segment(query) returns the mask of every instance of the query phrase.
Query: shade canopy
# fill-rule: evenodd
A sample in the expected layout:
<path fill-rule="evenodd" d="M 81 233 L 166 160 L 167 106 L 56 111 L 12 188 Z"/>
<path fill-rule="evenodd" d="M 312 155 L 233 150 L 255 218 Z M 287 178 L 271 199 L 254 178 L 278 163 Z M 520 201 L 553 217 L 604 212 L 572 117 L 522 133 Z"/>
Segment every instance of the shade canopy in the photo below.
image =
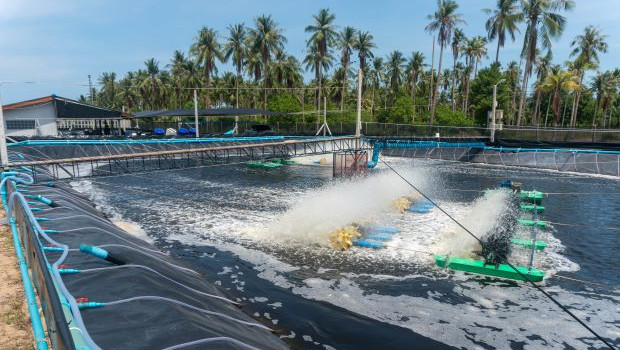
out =
<path fill-rule="evenodd" d="M 198 109 L 198 116 L 205 117 L 240 116 L 254 116 L 259 115 L 266 116 L 281 115 L 284 113 L 258 109 L 247 109 L 226 108 L 222 109 Z M 171 110 L 162 110 L 138 112 L 133 114 L 133 118 L 173 117 L 180 116 L 181 117 L 194 116 L 194 109 L 175 109 Z"/>

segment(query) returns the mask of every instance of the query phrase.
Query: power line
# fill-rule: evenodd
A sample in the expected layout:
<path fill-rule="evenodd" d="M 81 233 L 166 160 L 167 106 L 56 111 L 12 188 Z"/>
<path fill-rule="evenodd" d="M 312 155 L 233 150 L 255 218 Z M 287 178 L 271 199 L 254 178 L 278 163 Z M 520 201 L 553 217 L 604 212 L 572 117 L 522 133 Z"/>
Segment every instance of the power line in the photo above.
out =
<path fill-rule="evenodd" d="M 529 277 L 521 272 L 504 257 L 498 255 L 505 263 L 507 265 L 515 271 L 521 278 L 529 283 L 559 307 L 598 339 L 611 349 L 614 350 L 615 348 L 601 336 L 567 308 L 534 282 L 529 279 Z M 451 215 L 436 203 L 398 172 L 381 157 L 380 160 L 392 171 L 427 200 L 453 221 L 461 228 L 471 236 L 478 241 L 478 242 L 484 249 L 484 245 L 482 241 L 468 229 Z"/>

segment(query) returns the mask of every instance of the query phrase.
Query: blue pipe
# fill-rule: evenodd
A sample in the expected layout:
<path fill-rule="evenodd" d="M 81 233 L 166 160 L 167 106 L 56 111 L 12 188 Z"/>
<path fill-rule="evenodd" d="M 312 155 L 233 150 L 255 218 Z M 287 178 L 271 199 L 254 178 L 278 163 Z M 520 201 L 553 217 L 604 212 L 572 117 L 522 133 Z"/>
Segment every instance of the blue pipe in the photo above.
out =
<path fill-rule="evenodd" d="M 48 242 L 63 249 L 62 255 L 54 263 L 50 268 L 54 282 L 59 289 L 69 306 L 69 310 L 81 335 L 88 346 L 83 350 L 102 350 L 92 339 L 88 333 L 80 313 L 78 305 L 75 299 L 70 293 L 62 281 L 62 279 L 59 267 L 65 260 L 69 252 L 69 246 L 57 242 L 47 235 L 41 227 L 38 222 L 40 218 L 36 218 L 26 203 L 25 197 L 18 192 L 13 192 L 10 197 L 6 209 L 7 213 L 11 213 L 15 200 L 20 202 L 24 213 L 29 220 L 34 230 Z M 29 178 L 32 182 L 32 177 Z M 3 182 L 0 187 L 4 185 Z"/>
<path fill-rule="evenodd" d="M 24 257 L 22 248 L 14 218 L 10 214 L 6 209 L 6 200 L 5 183 L 7 179 L 11 179 L 11 177 L 5 177 L 3 172 L 3 175 L 4 180 L 0 183 L 0 187 L 2 187 L 2 201 L 5 206 L 5 214 L 9 219 L 14 247 L 18 261 L 18 264 L 22 280 L 30 318 L 37 350 L 48 350 L 48 347 L 45 334 L 39 313 L 39 309 L 37 304 L 33 285 L 29 275 L 26 261 Z"/>
<path fill-rule="evenodd" d="M 116 144 L 120 145 L 137 144 L 168 144 L 183 143 L 187 144 L 192 143 L 198 143 L 242 141 L 276 141 L 283 140 L 284 136 L 267 136 L 265 137 L 245 137 L 223 138 L 190 138 L 168 139 L 155 139 L 133 140 L 28 140 L 9 144 L 6 146 L 13 147 L 23 145 L 27 146 L 44 145 L 105 145 Z"/>
<path fill-rule="evenodd" d="M 88 333 L 79 312 L 79 308 L 74 298 L 67 289 L 62 280 L 59 270 L 59 266 L 66 258 L 69 252 L 69 247 L 59 243 L 50 238 L 44 230 L 43 230 L 37 221 L 48 221 L 51 219 L 43 218 L 36 218 L 27 204 L 24 196 L 18 192 L 13 192 L 8 200 L 6 194 L 6 181 L 9 180 L 31 185 L 34 182 L 33 177 L 27 174 L 19 173 L 12 177 L 5 177 L 0 183 L 0 190 L 6 214 L 10 221 L 14 239 L 19 245 L 19 237 L 17 236 L 17 230 L 12 213 L 15 200 L 20 201 L 23 212 L 29 221 L 32 228 L 47 241 L 57 247 L 62 248 L 62 255 L 49 269 L 51 270 L 53 282 L 59 290 L 59 298 L 67 305 L 78 330 L 80 335 L 88 346 L 83 348 L 83 350 L 102 350 L 92 339 Z M 35 299 L 34 304 L 28 303 L 29 310 L 34 334 L 37 341 L 37 350 L 46 350 L 48 349 L 44 333 L 43 334 L 44 343 L 40 343 L 39 331 L 42 331 L 41 321 Z M 34 293 L 33 287 L 29 279 L 27 268 L 25 272 L 28 279 L 24 279 L 24 289 L 30 289 Z M 32 307 L 34 307 L 34 316 L 33 311 Z"/>
<path fill-rule="evenodd" d="M 357 239 L 353 239 L 352 241 L 355 246 L 377 249 L 382 247 L 385 245 L 381 242 L 373 241 L 369 240 Z"/>
<path fill-rule="evenodd" d="M 465 142 L 461 143 L 434 141 L 420 141 L 398 140 L 374 140 L 373 153 L 372 160 L 368 162 L 368 168 L 374 168 L 378 163 L 381 150 L 385 148 L 459 148 L 466 147 L 475 148 L 486 147 L 486 144 L 482 142 Z"/>

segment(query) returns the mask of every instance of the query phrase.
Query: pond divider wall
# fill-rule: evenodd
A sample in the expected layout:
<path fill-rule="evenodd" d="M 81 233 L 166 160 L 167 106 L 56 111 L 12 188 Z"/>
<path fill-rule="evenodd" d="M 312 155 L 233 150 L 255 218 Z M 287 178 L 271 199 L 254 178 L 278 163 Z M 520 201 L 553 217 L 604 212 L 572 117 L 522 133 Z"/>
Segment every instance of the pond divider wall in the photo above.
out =
<path fill-rule="evenodd" d="M 387 156 L 436 159 L 508 166 L 514 166 L 561 171 L 604 175 L 620 177 L 620 151 L 607 150 L 549 148 L 492 147 L 481 144 L 463 145 L 446 142 L 418 141 L 388 141 L 382 140 L 383 144 L 382 153 Z"/>

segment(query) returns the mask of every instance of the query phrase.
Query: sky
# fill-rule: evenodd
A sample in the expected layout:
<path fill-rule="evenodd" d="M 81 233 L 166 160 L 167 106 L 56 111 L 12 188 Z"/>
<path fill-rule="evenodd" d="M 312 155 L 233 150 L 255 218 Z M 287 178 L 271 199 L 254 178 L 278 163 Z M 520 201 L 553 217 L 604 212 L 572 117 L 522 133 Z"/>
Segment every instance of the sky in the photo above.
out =
<path fill-rule="evenodd" d="M 270 13 L 289 39 L 285 49 L 302 61 L 308 36 L 303 29 L 311 23 L 311 16 L 323 8 L 329 8 L 335 15 L 338 28 L 349 26 L 372 33 L 377 46 L 375 56 L 385 56 L 393 50 L 399 50 L 408 57 L 415 50 L 424 52 L 430 62 L 433 37 L 425 31 L 427 16 L 436 9 L 436 0 L 314 0 L 308 1 L 286 0 L 229 0 L 223 1 L 201 0 L 88 0 L 0 0 L 0 96 L 3 104 L 55 94 L 73 99 L 88 93 L 88 75 L 92 75 L 94 84 L 102 72 L 116 72 L 119 77 L 127 72 L 144 67 L 144 61 L 152 57 L 159 61 L 162 69 L 168 64 L 175 49 L 187 52 L 199 29 L 204 26 L 214 28 L 224 38 L 230 24 L 242 23 L 251 26 L 258 15 Z M 561 63 L 569 59 L 571 41 L 588 25 L 594 25 L 608 36 L 609 52 L 602 55 L 600 70 L 620 67 L 620 0 L 576 0 L 576 5 L 572 12 L 566 13 L 567 27 L 562 37 L 553 43 L 554 61 Z M 486 35 L 484 24 L 487 16 L 481 9 L 494 7 L 496 0 L 457 0 L 460 5 L 459 12 L 467 23 L 463 28 L 467 36 Z M 520 33 L 515 43 L 508 43 L 500 53 L 503 64 L 518 59 L 524 37 Z M 494 59 L 496 43 L 488 45 L 489 58 L 483 65 Z M 451 52 L 446 52 L 444 59 L 449 68 L 451 64 Z M 229 64 L 220 64 L 220 72 L 231 68 Z"/>

